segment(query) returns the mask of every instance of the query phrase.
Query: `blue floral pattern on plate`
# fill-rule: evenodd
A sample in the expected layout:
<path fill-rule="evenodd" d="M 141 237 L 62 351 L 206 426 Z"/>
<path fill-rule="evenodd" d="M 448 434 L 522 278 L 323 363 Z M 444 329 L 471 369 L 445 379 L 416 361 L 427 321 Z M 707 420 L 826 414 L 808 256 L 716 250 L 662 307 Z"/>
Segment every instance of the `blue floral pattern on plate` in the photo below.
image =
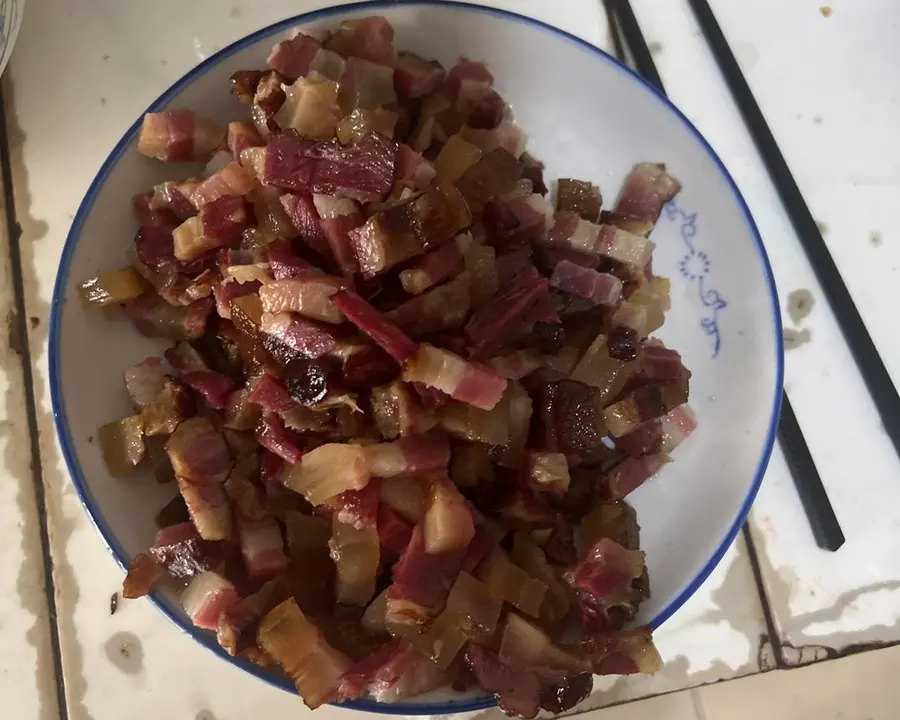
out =
<path fill-rule="evenodd" d="M 667 219 L 681 223 L 679 233 L 687 251 L 679 263 L 679 271 L 689 282 L 696 285 L 699 298 L 708 311 L 700 321 L 700 325 L 706 334 L 712 338 L 712 357 L 716 358 L 720 352 L 722 339 L 719 324 L 719 313 L 727 307 L 727 302 L 718 291 L 711 287 L 710 273 L 711 263 L 709 255 L 696 247 L 695 240 L 698 230 L 698 213 L 688 213 L 672 201 L 665 206 L 664 212 Z"/>

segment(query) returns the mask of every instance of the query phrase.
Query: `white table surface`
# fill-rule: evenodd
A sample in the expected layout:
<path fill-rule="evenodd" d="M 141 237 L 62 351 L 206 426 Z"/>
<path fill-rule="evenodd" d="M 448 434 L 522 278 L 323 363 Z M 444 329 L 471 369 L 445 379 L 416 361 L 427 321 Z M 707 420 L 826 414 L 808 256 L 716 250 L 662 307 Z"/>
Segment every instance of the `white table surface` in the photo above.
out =
<path fill-rule="evenodd" d="M 284 17 L 328 3 L 277 0 L 126 3 L 110 0 L 28 0 L 25 21 L 3 87 L 10 140 L 27 314 L 40 320 L 29 331 L 68 716 L 75 719 L 246 718 L 262 707 L 273 720 L 306 713 L 294 697 L 264 685 L 197 646 L 143 601 L 123 603 L 110 618 L 109 598 L 123 576 L 83 513 L 62 463 L 53 430 L 47 389 L 46 332 L 52 283 L 64 238 L 81 196 L 112 145 L 149 102 L 200 59 L 241 36 Z M 813 342 L 787 355 L 787 381 L 790 395 L 846 534 L 848 543 L 835 555 L 818 551 L 813 542 L 780 454 L 776 451 L 751 519 L 778 637 L 798 650 L 784 653 L 787 662 L 804 662 L 861 642 L 896 641 L 900 635 L 900 475 L 894 455 L 804 256 L 684 0 L 632 0 L 670 95 L 707 136 L 739 183 L 767 243 L 782 296 L 795 287 L 809 288 L 818 301 L 807 322 Z M 896 32 L 899 13 L 888 0 L 837 3 L 827 20 L 813 1 L 760 0 L 752 3 L 711 2 L 816 217 L 828 225 L 826 239 L 895 378 L 900 370 L 900 345 L 889 310 L 900 256 L 900 227 L 890 207 L 897 193 L 900 146 L 894 138 L 900 115 Z M 57 717 L 54 676 L 31 478 L 23 452 L 30 442 L 23 418 L 20 357 L 0 344 L 0 383 L 6 383 L 6 406 L 0 405 L 0 471 L 17 482 L 0 484 L 0 522 L 23 528 L 24 547 L 3 545 L 0 556 L 0 696 L 21 718 Z M 696 596 L 660 630 L 657 641 L 668 664 L 655 678 L 608 682 L 580 710 L 747 674 L 770 667 L 775 656 L 763 642 L 766 628 L 744 541 L 740 540 Z M 604 16 L 596 0 L 499 0 L 490 4 L 532 14 L 607 48 L 610 44 Z M 5 276 L 9 253 L 0 233 L 0 313 L 13 306 Z M 347 713 L 329 708 L 318 716 Z"/>

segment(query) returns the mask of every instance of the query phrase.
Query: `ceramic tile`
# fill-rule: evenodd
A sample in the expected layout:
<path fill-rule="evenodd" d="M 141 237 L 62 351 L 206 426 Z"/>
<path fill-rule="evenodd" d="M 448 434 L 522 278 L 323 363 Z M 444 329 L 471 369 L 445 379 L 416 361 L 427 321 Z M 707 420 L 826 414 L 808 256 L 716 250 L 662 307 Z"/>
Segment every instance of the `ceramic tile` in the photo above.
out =
<path fill-rule="evenodd" d="M 895 720 L 900 704 L 900 688 L 895 680 L 900 669 L 900 646 L 823 662 L 809 667 L 771 672 L 738 681 L 711 686 L 698 690 L 699 705 L 706 720 L 756 720 L 761 717 L 770 720 Z"/>
<path fill-rule="evenodd" d="M 801 327 L 811 330 L 811 342 L 787 353 L 785 385 L 848 541 L 836 554 L 816 548 L 780 453 L 776 451 L 752 515 L 764 575 L 787 662 L 801 663 L 859 643 L 900 641 L 900 550 L 897 529 L 900 524 L 900 465 L 814 275 L 685 0 L 663 4 L 640 0 L 634 3 L 671 97 L 705 134 L 733 174 L 752 211 L 772 261 L 784 308 L 791 290 L 809 288 L 816 303 Z M 875 1 L 865 14 L 838 3 L 827 19 L 820 11 L 820 3 L 761 1 L 748 13 L 745 5 L 716 0 L 711 3 L 815 217 L 819 218 L 826 240 L 893 377 L 900 378 L 900 353 L 891 313 L 900 257 L 900 243 L 890 241 L 900 233 L 900 225 L 893 207 L 900 180 L 896 174 L 900 153 L 887 130 L 900 120 L 897 88 L 880 72 L 860 76 L 839 58 L 851 55 L 867 67 L 893 66 L 896 49 L 889 36 L 898 21 L 895 4 Z M 804 38 L 802 57 L 797 56 L 796 38 Z M 786 327 L 794 324 L 784 312 Z"/>
<path fill-rule="evenodd" d="M 6 712 L 12 712 L 17 717 L 50 720 L 58 716 L 51 636 L 34 480 L 31 465 L 31 441 L 26 416 L 21 350 L 24 344 L 14 298 L 5 205 L 0 180 L 0 317 L 4 323 L 0 336 L 0 525 L 4 533 L 4 541 L 0 547 L 0 695 Z M 35 322 L 44 322 L 46 317 L 36 317 Z"/>

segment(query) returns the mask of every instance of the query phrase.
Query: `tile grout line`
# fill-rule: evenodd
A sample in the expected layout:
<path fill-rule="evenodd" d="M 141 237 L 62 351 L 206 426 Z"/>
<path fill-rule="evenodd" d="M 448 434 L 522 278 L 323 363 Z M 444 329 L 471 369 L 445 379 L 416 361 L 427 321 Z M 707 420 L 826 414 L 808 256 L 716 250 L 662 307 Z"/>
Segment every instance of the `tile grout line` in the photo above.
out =
<path fill-rule="evenodd" d="M 44 589 L 47 602 L 51 649 L 56 685 L 56 696 L 60 718 L 69 719 L 66 695 L 53 573 L 53 567 L 40 448 L 40 441 L 35 403 L 34 378 L 28 331 L 19 241 L 22 232 L 16 217 L 8 135 L 2 89 L 0 91 L 0 162 L 7 227 L 16 316 L 14 322 L 14 332 L 22 338 L 20 353 L 25 399 L 26 415 L 31 447 L 30 458 L 44 572 Z"/>
<path fill-rule="evenodd" d="M 772 647 L 776 669 L 782 669 L 788 667 L 785 662 L 782 646 L 775 622 L 772 610 L 769 604 L 763 577 L 757 549 L 750 529 L 749 515 L 742 528 L 742 532 L 747 548 L 748 560 L 757 589 L 770 646 Z M 763 668 L 759 667 L 760 672 L 763 672 Z M 761 655 L 763 648 L 759 649 Z"/>

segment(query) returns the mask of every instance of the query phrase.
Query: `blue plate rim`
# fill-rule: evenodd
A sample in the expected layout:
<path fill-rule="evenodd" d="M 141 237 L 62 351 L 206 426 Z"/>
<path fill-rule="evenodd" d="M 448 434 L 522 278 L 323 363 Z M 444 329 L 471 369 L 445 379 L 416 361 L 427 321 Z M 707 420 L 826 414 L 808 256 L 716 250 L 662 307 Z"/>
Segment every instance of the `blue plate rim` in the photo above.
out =
<path fill-rule="evenodd" d="M 154 101 L 144 112 L 152 112 L 165 104 L 188 84 L 231 55 L 265 39 L 299 25 L 362 10 L 390 8 L 401 4 L 446 7 L 496 16 L 510 21 L 528 24 L 586 49 L 641 86 L 681 122 L 705 151 L 732 192 L 755 243 L 769 289 L 776 350 L 776 382 L 769 426 L 752 484 L 734 521 L 718 547 L 697 575 L 667 607 L 648 624 L 655 629 L 673 615 L 697 590 L 713 571 L 735 539 L 757 495 L 774 446 L 781 405 L 784 370 L 781 316 L 773 271 L 760 234 L 744 198 L 725 165 L 693 123 L 664 95 L 639 75 L 600 48 L 566 31 L 539 20 L 506 10 L 455 0 L 365 0 L 303 13 L 267 26 L 239 39 L 204 60 L 181 77 Z M 92 181 L 76 213 L 62 251 L 52 295 L 48 354 L 51 400 L 54 422 L 65 462 L 82 505 L 111 554 L 123 569 L 127 569 L 128 558 L 109 528 L 83 478 L 69 430 L 61 384 L 60 354 L 62 307 L 73 253 L 84 222 L 107 176 L 133 141 L 140 127 L 143 112 L 117 142 Z M 185 623 L 172 603 L 160 593 L 153 593 L 149 599 L 176 627 L 215 654 L 268 683 L 292 693 L 297 691 L 287 678 L 265 671 L 251 662 L 228 655 L 209 634 Z M 438 715 L 487 709 L 497 704 L 493 697 L 429 703 L 381 703 L 366 699 L 340 703 L 340 707 L 375 713 L 406 715 Z"/>

